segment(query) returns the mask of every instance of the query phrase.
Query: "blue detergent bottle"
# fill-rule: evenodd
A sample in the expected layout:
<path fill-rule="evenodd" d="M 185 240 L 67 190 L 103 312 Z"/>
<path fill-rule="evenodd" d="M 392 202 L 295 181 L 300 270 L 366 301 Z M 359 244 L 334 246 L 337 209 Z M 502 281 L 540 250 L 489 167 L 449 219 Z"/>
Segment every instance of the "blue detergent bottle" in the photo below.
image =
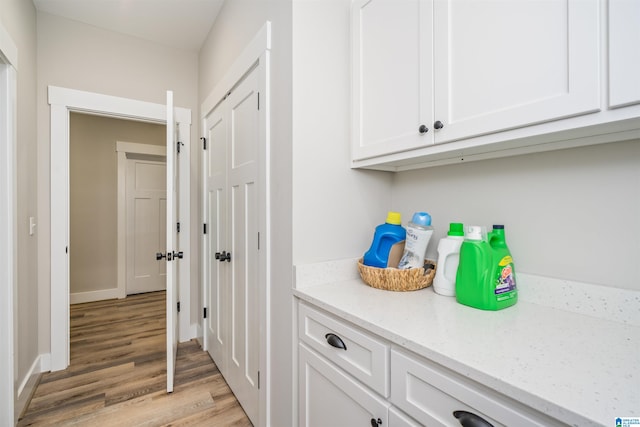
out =
<path fill-rule="evenodd" d="M 388 212 L 386 222 L 376 227 L 372 244 L 370 248 L 364 255 L 363 261 L 364 265 L 381 268 L 386 268 L 388 265 L 389 254 L 393 245 L 406 239 L 406 231 L 401 225 L 401 214 L 397 212 Z"/>

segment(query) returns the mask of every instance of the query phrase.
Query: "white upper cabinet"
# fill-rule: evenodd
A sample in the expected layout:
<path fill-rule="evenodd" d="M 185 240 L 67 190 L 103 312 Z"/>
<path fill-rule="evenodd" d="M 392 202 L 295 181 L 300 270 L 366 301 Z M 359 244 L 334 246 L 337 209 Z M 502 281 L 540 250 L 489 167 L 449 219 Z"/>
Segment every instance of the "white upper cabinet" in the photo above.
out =
<path fill-rule="evenodd" d="M 634 138 L 640 127 L 640 1 L 634 0 L 535 0 L 355 0 L 352 9 L 352 167 L 398 171 L 471 160 L 508 156 Z"/>
<path fill-rule="evenodd" d="M 596 111 L 600 108 L 598 30 L 598 2 L 591 0 L 536 0 L 524 1 L 502 0 L 454 0 L 450 1 L 434 0 L 434 46 L 435 120 L 441 122 L 443 127 L 435 132 L 435 142 L 441 143 Z"/>
<path fill-rule="evenodd" d="M 431 21 L 432 11 L 431 4 L 418 0 L 356 0 L 352 6 L 352 50 L 353 90 L 352 107 L 354 124 L 353 129 L 353 158 L 358 159 L 415 148 L 433 143 L 433 132 L 420 132 L 421 125 L 431 128 L 432 116 L 432 30 L 421 23 Z"/>
<path fill-rule="evenodd" d="M 609 0 L 608 6 L 609 20 L 609 107 L 611 108 L 640 103 L 640 0 Z"/>

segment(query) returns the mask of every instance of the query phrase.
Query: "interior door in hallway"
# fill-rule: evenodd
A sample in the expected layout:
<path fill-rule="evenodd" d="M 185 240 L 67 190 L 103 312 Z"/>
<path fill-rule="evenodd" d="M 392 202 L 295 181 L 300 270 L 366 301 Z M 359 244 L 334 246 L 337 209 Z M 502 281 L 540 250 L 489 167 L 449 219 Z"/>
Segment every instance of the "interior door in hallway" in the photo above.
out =
<path fill-rule="evenodd" d="M 166 122 L 166 219 L 166 252 L 164 256 L 166 260 L 166 339 L 167 361 L 167 393 L 172 392 L 174 385 L 175 365 L 177 356 L 178 336 L 178 311 L 177 307 L 178 295 L 178 262 L 182 257 L 182 252 L 178 252 L 177 220 L 178 206 L 177 192 L 178 188 L 178 171 L 176 159 L 176 144 L 179 140 L 176 130 L 176 125 L 172 91 L 167 91 Z"/>
<path fill-rule="evenodd" d="M 208 350 L 247 414 L 254 424 L 258 425 L 259 399 L 260 328 L 259 321 L 259 274 L 267 274 L 260 271 L 259 232 L 259 130 L 260 126 L 258 84 L 258 72 L 254 68 L 205 119 L 205 130 L 209 148 L 205 154 L 208 171 L 206 179 L 208 215 L 207 222 L 212 225 L 206 241 L 209 249 L 207 303 L 211 311 L 206 324 Z"/>
<path fill-rule="evenodd" d="M 127 244 L 126 271 L 126 289 L 127 295 L 157 291 L 166 289 L 166 262 L 157 262 L 155 254 L 159 252 L 163 252 L 166 247 L 166 211 L 167 207 L 166 186 L 166 162 L 141 158 L 135 156 L 127 159 L 126 176 L 126 210 L 127 214 L 126 225 Z"/>

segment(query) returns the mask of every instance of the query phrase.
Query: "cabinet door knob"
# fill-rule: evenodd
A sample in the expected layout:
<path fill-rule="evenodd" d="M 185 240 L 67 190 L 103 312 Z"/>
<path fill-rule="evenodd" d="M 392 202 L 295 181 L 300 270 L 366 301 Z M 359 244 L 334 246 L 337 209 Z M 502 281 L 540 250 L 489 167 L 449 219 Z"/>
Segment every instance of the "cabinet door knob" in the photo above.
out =
<path fill-rule="evenodd" d="M 434 122 L 434 128 L 437 130 L 441 129 L 445 126 L 444 125 L 441 121 L 438 121 Z"/>
<path fill-rule="evenodd" d="M 347 350 L 345 343 L 342 341 L 340 337 L 332 333 L 328 333 L 325 335 L 326 341 L 327 339 L 328 344 L 336 348 Z"/>
<path fill-rule="evenodd" d="M 458 420 L 463 427 L 493 427 L 493 425 L 477 415 L 466 411 L 454 411 L 453 414 Z"/>
<path fill-rule="evenodd" d="M 419 127 L 419 132 L 420 134 L 424 134 L 428 132 L 429 129 L 428 129 L 426 125 L 425 126 L 424 124 Z"/>

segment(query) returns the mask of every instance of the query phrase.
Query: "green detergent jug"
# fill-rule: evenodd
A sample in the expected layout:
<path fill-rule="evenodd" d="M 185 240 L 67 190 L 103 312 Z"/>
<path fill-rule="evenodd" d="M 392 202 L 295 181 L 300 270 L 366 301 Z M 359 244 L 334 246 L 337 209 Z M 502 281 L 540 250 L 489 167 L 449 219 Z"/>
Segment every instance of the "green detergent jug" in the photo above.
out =
<path fill-rule="evenodd" d="M 517 292 L 513 260 L 506 244 L 503 225 L 494 225 L 493 230 L 485 236 L 482 227 L 476 226 L 470 226 L 460 249 L 460 259 L 456 279 L 456 298 L 459 303 L 476 308 L 486 310 L 499 310 L 514 305 L 517 301 Z"/>

